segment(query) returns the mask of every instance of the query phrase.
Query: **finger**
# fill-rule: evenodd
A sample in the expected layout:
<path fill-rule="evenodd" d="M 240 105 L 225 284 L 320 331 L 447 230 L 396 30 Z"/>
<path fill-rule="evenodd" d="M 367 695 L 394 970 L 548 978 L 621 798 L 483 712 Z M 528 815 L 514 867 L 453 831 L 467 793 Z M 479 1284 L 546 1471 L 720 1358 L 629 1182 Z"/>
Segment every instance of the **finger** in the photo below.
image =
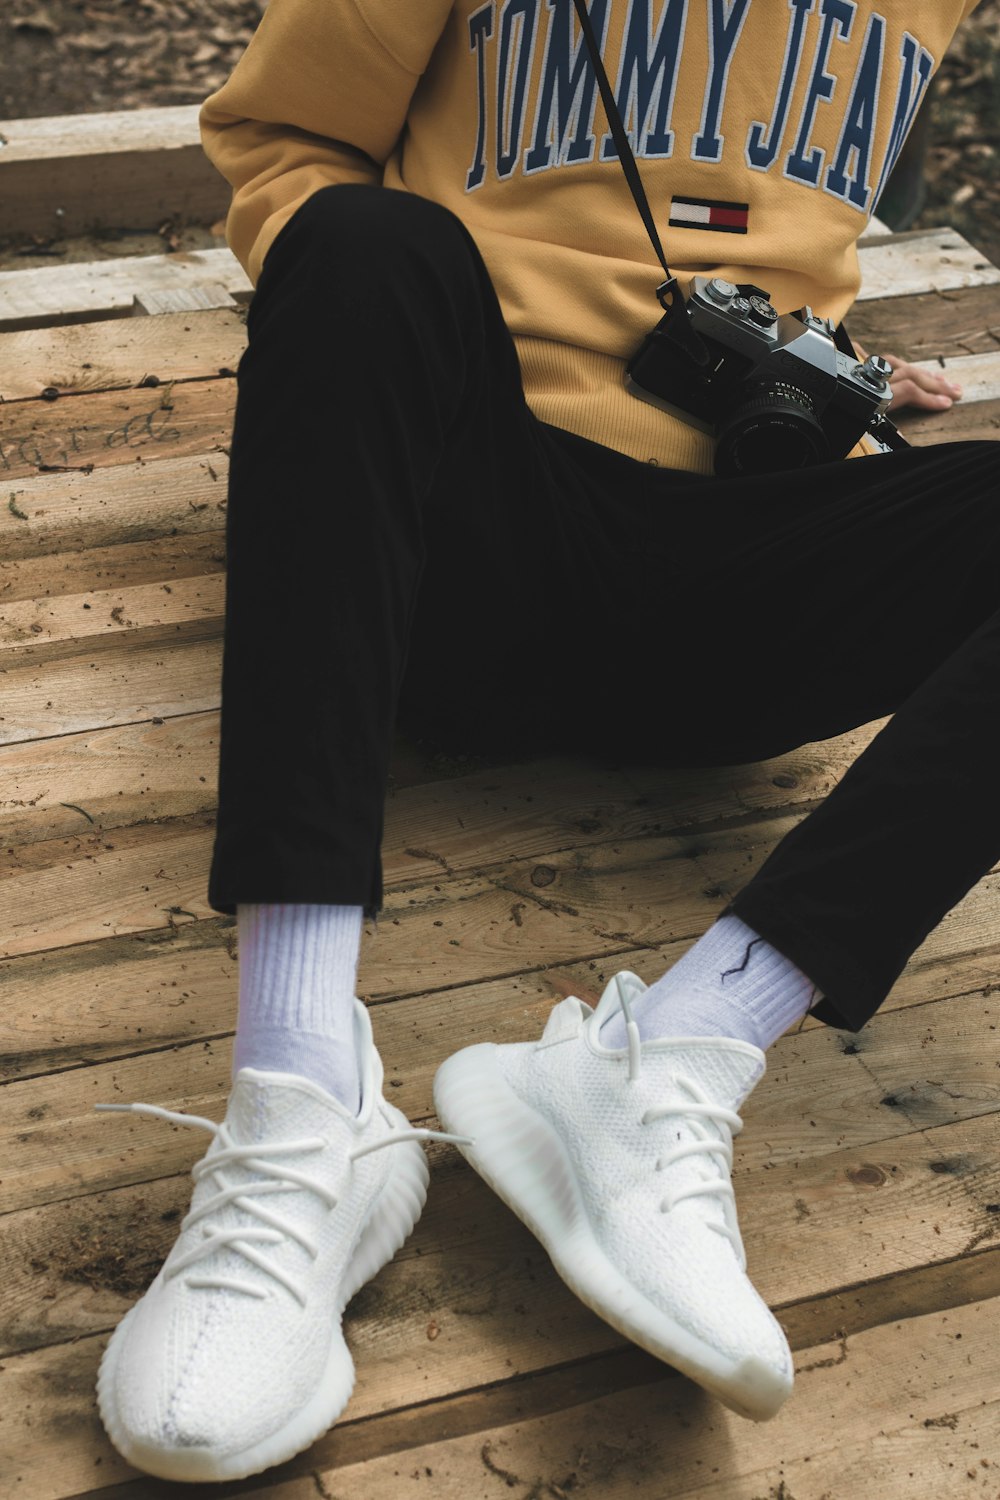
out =
<path fill-rule="evenodd" d="M 951 397 L 943 392 L 931 392 L 917 385 L 915 381 L 908 377 L 892 384 L 892 399 L 888 410 L 893 411 L 909 406 L 932 410 L 945 410 L 953 404 Z"/>
<path fill-rule="evenodd" d="M 893 354 L 883 355 L 894 373 L 890 383 L 895 391 L 898 380 L 912 379 L 925 390 L 946 394 L 954 400 L 962 399 L 963 391 L 960 385 L 950 380 L 946 372 L 928 370 L 908 362 Z"/>
<path fill-rule="evenodd" d="M 926 391 L 952 396 L 961 395 L 961 388 L 950 381 L 945 374 L 939 371 L 932 371 L 916 366 L 905 366 L 902 371 L 915 381 L 917 385 Z"/>
<path fill-rule="evenodd" d="M 925 390 L 945 393 L 956 399 L 961 397 L 962 389 L 960 385 L 952 381 L 944 370 L 933 370 L 900 361 L 894 365 L 894 376 L 910 377 Z"/>

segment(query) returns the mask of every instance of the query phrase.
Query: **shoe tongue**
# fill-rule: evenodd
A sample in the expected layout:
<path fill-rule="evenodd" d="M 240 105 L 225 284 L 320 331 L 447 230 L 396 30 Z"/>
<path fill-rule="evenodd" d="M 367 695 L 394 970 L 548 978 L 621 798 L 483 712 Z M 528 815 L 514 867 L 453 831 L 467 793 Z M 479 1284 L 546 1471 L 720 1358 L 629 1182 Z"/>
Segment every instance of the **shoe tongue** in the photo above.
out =
<path fill-rule="evenodd" d="M 239 1072 L 232 1089 L 227 1112 L 227 1121 L 235 1144 L 249 1144 L 264 1141 L 275 1142 L 313 1136 L 320 1132 L 328 1133 L 335 1117 L 347 1117 L 344 1108 L 330 1095 L 326 1095 L 308 1080 L 287 1074 L 268 1074 L 246 1067 Z"/>
<path fill-rule="evenodd" d="M 656 1074 L 665 1078 L 675 1073 L 686 1073 L 700 1083 L 712 1100 L 731 1108 L 737 1108 L 767 1070 L 764 1053 L 753 1044 L 730 1038 L 708 1036 L 644 1041 L 642 1049 L 642 1071 Z M 649 987 L 633 971 L 623 970 L 614 976 L 607 984 L 591 1020 L 595 1035 L 599 1035 L 601 1027 L 617 1012 L 623 1012 L 622 995 L 631 1005 Z"/>
<path fill-rule="evenodd" d="M 751 1043 L 723 1037 L 665 1039 L 643 1044 L 642 1069 L 646 1072 L 690 1077 L 702 1087 L 711 1101 L 736 1110 L 766 1071 L 765 1053 Z"/>
<path fill-rule="evenodd" d="M 331 1137 L 337 1119 L 344 1119 L 347 1133 L 346 1110 L 311 1081 L 292 1075 L 245 1068 L 238 1073 L 231 1090 L 226 1115 L 227 1130 L 233 1146 L 244 1147 Z M 228 1161 L 216 1174 L 209 1172 L 195 1185 L 191 1208 L 202 1207 L 220 1191 L 237 1186 L 249 1193 L 255 1184 L 271 1181 L 273 1175 L 244 1160 Z M 273 1285 L 267 1275 L 254 1267 L 237 1249 L 223 1247 L 195 1262 L 194 1270 L 201 1276 L 232 1276 L 243 1281 L 259 1281 L 264 1287 Z M 274 1166 L 287 1165 L 337 1190 L 337 1179 L 347 1158 L 346 1151 L 331 1159 L 330 1153 L 307 1153 L 265 1158 Z M 207 1227 L 214 1231 L 260 1227 L 262 1220 L 237 1201 L 229 1201 L 189 1231 L 188 1249 L 199 1242 Z M 300 1226 L 316 1231 L 326 1211 L 319 1195 L 304 1189 L 292 1211 L 283 1195 L 276 1195 L 270 1208 L 278 1214 L 293 1212 Z M 291 1246 L 292 1260 L 304 1252 Z M 207 1154 L 224 1147 L 218 1140 Z M 265 1256 L 279 1253 L 264 1245 Z M 280 1253 L 290 1252 L 287 1244 Z"/>
<path fill-rule="evenodd" d="M 624 1010 L 622 1003 L 623 994 L 628 1002 L 634 1002 L 648 987 L 640 977 L 631 971 L 623 970 L 613 976 L 606 986 L 594 1013 L 594 1024 L 597 1030 L 615 1013 Z"/>

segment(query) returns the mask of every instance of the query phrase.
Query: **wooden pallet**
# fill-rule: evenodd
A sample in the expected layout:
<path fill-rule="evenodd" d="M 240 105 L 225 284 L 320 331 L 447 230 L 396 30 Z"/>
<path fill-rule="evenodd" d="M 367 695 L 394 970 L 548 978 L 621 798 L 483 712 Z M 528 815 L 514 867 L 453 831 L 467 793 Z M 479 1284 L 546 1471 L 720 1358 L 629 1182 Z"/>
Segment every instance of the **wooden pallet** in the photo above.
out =
<path fill-rule="evenodd" d="M 95 1114 L 95 1101 L 143 1099 L 220 1118 L 225 1102 L 237 984 L 236 925 L 206 904 L 217 773 L 227 462 L 247 284 L 225 250 L 0 274 L 0 859 L 2 1366 L 0 1493 L 35 1500 L 174 1493 L 130 1470 L 107 1443 L 94 1409 L 94 1371 L 111 1328 L 148 1282 L 173 1239 L 202 1142 L 148 1121 Z M 744 1113 L 735 1177 L 751 1273 L 787 1329 L 798 1359 L 796 1393 L 773 1423 L 753 1427 L 618 1337 L 565 1290 L 535 1241 L 450 1149 L 433 1149 L 429 1206 L 408 1246 L 353 1303 L 346 1320 L 360 1378 L 345 1420 L 301 1458 L 258 1479 L 205 1494 L 273 1494 L 281 1499 L 458 1497 L 847 1500 L 1000 1495 L 1000 1024 L 996 870 L 988 874 L 921 947 L 878 1016 L 855 1038 L 810 1020 L 780 1041 Z M 594 1000 L 609 974 L 628 966 L 650 980 L 687 948 L 787 830 L 827 793 L 878 727 L 873 726 L 759 765 L 683 774 L 554 757 L 527 764 L 436 768 L 400 743 L 387 805 L 384 916 L 364 940 L 361 973 L 393 1099 L 416 1121 L 431 1123 L 434 1067 L 467 1040 L 534 1037 L 554 999 L 573 992 Z M 915 442 L 996 435 L 1000 418 L 1000 273 L 949 230 L 872 241 L 863 252 L 867 293 L 851 323 L 861 341 L 960 371 L 968 398 L 951 413 L 909 423 Z M 93 181 L 114 183 L 122 143 L 155 137 L 124 116 Z M 19 177 L 25 229 L 42 207 Z M 74 179 L 59 153 L 49 159 L 56 182 Z M 15 122 L 53 140 L 58 122 Z"/>

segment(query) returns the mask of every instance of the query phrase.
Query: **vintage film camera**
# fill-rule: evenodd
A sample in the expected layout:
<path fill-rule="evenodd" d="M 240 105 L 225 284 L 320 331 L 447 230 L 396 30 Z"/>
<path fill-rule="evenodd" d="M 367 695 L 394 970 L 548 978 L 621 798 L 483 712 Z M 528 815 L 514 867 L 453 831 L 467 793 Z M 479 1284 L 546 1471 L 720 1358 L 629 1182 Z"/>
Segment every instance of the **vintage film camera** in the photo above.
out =
<path fill-rule="evenodd" d="M 721 476 L 758 474 L 810 466 L 844 457 L 866 433 L 884 450 L 894 446 L 895 429 L 884 416 L 891 398 L 888 361 L 873 355 L 862 361 L 838 348 L 833 324 L 806 309 L 779 316 L 765 291 L 755 286 L 695 276 L 685 299 L 674 282 L 672 304 L 628 365 L 625 384 L 634 395 L 715 436 L 715 473 Z"/>

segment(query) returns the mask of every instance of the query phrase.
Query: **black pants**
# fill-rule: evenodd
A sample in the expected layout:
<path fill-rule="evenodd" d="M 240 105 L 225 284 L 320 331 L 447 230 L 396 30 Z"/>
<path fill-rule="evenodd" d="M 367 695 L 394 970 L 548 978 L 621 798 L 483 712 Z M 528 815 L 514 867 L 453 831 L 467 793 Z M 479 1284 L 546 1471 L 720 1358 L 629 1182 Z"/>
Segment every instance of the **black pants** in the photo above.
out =
<path fill-rule="evenodd" d="M 346 184 L 317 191 L 284 226 L 271 248 L 250 307 L 231 454 L 218 823 L 207 897 L 215 911 L 234 914 L 238 902 L 382 903 L 381 843 L 388 764 L 395 723 L 467 750 L 557 746 L 670 766 L 748 763 L 895 714 L 826 800 L 787 836 L 729 907 L 802 968 L 827 997 L 815 1013 L 830 1024 L 857 1031 L 880 1004 L 916 946 L 1000 855 L 1000 444 L 956 443 L 747 480 L 726 481 L 657 468 L 537 421 L 525 404 L 516 352 L 474 240 L 450 211 L 406 193 Z"/>

